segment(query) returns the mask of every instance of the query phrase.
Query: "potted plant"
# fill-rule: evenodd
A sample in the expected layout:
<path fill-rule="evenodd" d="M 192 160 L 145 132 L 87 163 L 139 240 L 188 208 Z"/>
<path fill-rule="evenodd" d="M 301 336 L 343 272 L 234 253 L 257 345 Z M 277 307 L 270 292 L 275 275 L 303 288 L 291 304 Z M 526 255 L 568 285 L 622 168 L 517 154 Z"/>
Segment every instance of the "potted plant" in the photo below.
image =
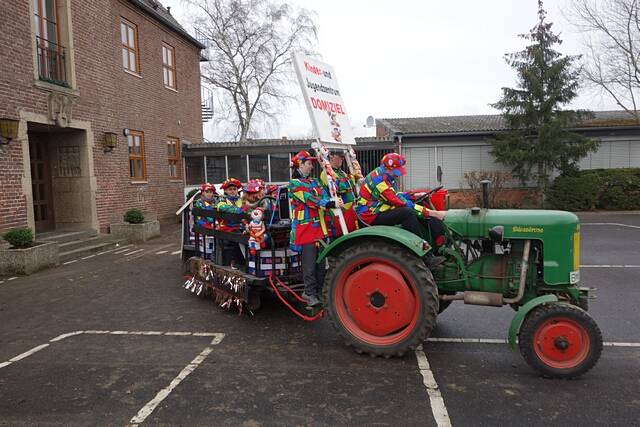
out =
<path fill-rule="evenodd" d="M 142 212 L 139 209 L 133 208 L 125 212 L 123 218 L 123 222 L 111 224 L 110 228 L 111 234 L 120 239 L 124 239 L 133 243 L 141 243 L 160 235 L 160 225 L 158 220 L 146 220 Z"/>
<path fill-rule="evenodd" d="M 29 274 L 58 263 L 59 255 L 59 250 L 57 242 L 34 242 L 34 238 L 33 231 L 29 228 L 17 228 L 8 231 L 2 236 L 6 243 L 0 247 L 0 272 L 16 274 Z"/>

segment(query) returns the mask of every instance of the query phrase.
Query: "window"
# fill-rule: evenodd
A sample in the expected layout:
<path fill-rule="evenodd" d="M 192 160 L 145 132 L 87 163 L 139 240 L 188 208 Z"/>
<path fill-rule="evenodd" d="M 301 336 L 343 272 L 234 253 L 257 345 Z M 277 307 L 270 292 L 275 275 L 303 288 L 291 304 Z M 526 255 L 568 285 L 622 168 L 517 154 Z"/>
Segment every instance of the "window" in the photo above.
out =
<path fill-rule="evenodd" d="M 128 143 L 130 174 L 130 178 L 137 180 L 144 180 L 146 176 L 146 171 L 144 157 L 144 135 L 142 132 L 130 130 L 127 137 Z"/>
<path fill-rule="evenodd" d="M 180 167 L 180 140 L 172 137 L 168 137 L 167 142 L 167 149 L 169 172 L 169 178 L 180 178 L 181 174 Z"/>
<path fill-rule="evenodd" d="M 247 180 L 247 159 L 245 155 L 238 155 L 234 156 L 227 156 L 228 160 L 228 172 L 229 178 L 235 178 L 243 182 Z"/>
<path fill-rule="evenodd" d="M 270 156 L 271 178 L 271 182 L 285 182 L 289 181 L 290 177 L 290 161 L 288 153 L 271 153 Z"/>
<path fill-rule="evenodd" d="M 167 44 L 163 42 L 162 49 L 163 73 L 163 79 L 165 87 L 173 89 L 177 89 L 176 80 L 176 76 L 175 53 L 174 48 Z"/>
<path fill-rule="evenodd" d="M 207 173 L 206 177 L 208 182 L 213 183 L 222 183 L 226 178 L 226 165 L 224 156 L 207 156 L 206 162 Z"/>
<path fill-rule="evenodd" d="M 249 155 L 249 175 L 251 179 L 262 179 L 269 182 L 268 167 L 268 155 Z"/>
<path fill-rule="evenodd" d="M 57 0 L 33 0 L 35 20 L 36 44 L 38 69 L 39 79 L 68 87 L 66 72 L 65 55 L 65 49 L 58 43 L 60 38 L 57 11 Z"/>
<path fill-rule="evenodd" d="M 123 66 L 125 70 L 138 74 L 139 74 L 138 49 L 138 37 L 137 26 L 123 19 L 121 21 L 121 34 L 122 52 Z"/>
<path fill-rule="evenodd" d="M 200 156 L 195 157 L 185 157 L 184 161 L 185 163 L 185 177 L 187 185 L 201 185 L 204 181 L 204 157 Z"/>

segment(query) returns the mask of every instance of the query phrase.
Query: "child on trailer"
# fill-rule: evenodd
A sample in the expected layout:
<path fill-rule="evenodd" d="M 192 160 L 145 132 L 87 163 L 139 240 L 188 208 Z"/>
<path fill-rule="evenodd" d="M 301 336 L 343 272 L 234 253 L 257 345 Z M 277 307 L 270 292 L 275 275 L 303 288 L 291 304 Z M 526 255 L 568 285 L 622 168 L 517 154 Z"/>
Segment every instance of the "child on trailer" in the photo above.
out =
<path fill-rule="evenodd" d="M 200 186 L 200 190 L 201 194 L 199 199 L 194 202 L 194 207 L 200 208 L 205 210 L 209 210 L 213 211 L 216 207 L 215 192 L 215 186 L 209 183 L 205 183 Z M 196 224 L 204 228 L 209 229 L 214 229 L 215 220 L 213 217 L 201 216 L 196 217 Z"/>
<path fill-rule="evenodd" d="M 265 217 L 265 221 L 270 221 L 273 213 L 277 213 L 273 200 L 269 198 L 265 198 L 265 184 L 263 180 L 259 179 L 250 179 L 244 188 L 244 193 L 242 197 L 243 203 L 243 209 L 250 214 L 255 208 L 262 208 L 264 215 L 268 214 L 270 217 Z"/>
<path fill-rule="evenodd" d="M 234 178 L 230 178 L 223 182 L 221 187 L 224 191 L 225 195 L 216 206 L 219 212 L 224 213 L 241 214 L 245 212 L 242 208 L 242 201 L 239 194 L 239 190 L 243 187 L 239 180 Z M 237 269 L 237 265 L 244 263 L 244 257 L 238 243 L 232 241 L 224 240 L 222 256 L 223 265 L 229 265 L 233 269 Z M 242 232 L 243 224 L 239 221 L 227 219 L 223 219 L 219 221 L 218 230 L 226 232 Z"/>

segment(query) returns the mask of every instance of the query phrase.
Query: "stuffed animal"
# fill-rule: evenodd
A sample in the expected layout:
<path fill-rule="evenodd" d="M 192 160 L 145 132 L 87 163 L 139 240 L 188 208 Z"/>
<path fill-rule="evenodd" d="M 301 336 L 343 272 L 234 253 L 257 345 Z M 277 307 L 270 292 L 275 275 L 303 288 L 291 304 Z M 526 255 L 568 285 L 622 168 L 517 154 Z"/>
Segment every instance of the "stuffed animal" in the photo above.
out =
<path fill-rule="evenodd" d="M 251 220 L 246 227 L 249 237 L 248 244 L 250 255 L 255 256 L 258 250 L 264 248 L 265 235 L 266 229 L 263 221 L 264 211 L 262 208 L 256 208 L 250 213 Z"/>

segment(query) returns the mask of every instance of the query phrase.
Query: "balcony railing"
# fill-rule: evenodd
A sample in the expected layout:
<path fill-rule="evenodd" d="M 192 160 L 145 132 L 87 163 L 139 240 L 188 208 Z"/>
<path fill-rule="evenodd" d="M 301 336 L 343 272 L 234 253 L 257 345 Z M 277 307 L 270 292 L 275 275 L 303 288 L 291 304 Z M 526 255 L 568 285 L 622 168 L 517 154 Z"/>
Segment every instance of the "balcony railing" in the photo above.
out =
<path fill-rule="evenodd" d="M 42 38 L 36 37 L 37 58 L 38 66 L 39 79 L 45 81 L 62 86 L 69 87 L 66 70 L 65 48 L 57 44 Z"/>

